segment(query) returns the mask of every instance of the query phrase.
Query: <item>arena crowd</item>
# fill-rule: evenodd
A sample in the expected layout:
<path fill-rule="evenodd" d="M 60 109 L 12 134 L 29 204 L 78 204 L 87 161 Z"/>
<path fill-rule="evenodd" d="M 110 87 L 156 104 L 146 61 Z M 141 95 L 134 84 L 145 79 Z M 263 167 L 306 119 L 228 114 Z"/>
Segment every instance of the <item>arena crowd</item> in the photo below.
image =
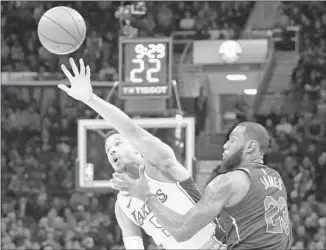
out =
<path fill-rule="evenodd" d="M 45 108 L 31 95 L 27 98 L 23 98 L 18 87 L 2 87 L 1 96 L 2 107 L 1 118 L 2 122 L 1 157 L 1 194 L 2 200 L 1 223 L 2 249 L 124 249 L 121 236 L 121 232 L 114 215 L 115 194 L 113 191 L 104 194 L 75 192 L 75 180 L 74 175 L 77 150 L 76 119 L 94 117 L 93 113 L 75 102 L 63 108 L 54 102 L 47 103 Z M 294 112 L 272 111 L 267 115 L 256 115 L 255 119 L 266 127 L 270 133 L 271 143 L 270 151 L 267 156 L 268 164 L 278 170 L 284 179 L 289 193 L 289 210 L 293 224 L 294 240 L 294 249 L 326 249 L 326 242 L 326 155 L 325 120 L 326 114 L 325 37 L 326 14 L 312 3 L 299 4 L 289 3 L 283 5 L 283 11 L 289 22 L 302 27 L 303 48 L 298 65 L 293 72 L 292 87 L 288 94 Z M 31 71 L 42 73 L 47 72 L 58 72 L 60 63 L 67 63 L 67 56 L 54 57 L 43 48 L 38 41 L 36 30 L 37 22 L 45 10 L 59 4 L 52 2 L 32 2 L 16 1 L 2 3 L 1 70 L 8 72 Z M 178 30 L 194 30 L 229 29 L 232 38 L 238 36 L 253 4 L 249 2 L 163 2 L 159 4 L 147 2 L 148 14 L 136 22 L 141 36 L 163 36 Z M 88 18 L 87 23 L 90 33 L 85 44 L 74 56 L 82 58 L 91 64 L 92 70 L 98 72 L 98 80 L 106 80 L 106 72 L 117 73 L 117 38 L 119 34 L 119 26 L 114 17 L 113 6 L 117 6 L 120 2 L 61 2 L 67 6 L 71 6 Z M 145 238 L 147 249 L 160 249 L 150 239 Z"/>

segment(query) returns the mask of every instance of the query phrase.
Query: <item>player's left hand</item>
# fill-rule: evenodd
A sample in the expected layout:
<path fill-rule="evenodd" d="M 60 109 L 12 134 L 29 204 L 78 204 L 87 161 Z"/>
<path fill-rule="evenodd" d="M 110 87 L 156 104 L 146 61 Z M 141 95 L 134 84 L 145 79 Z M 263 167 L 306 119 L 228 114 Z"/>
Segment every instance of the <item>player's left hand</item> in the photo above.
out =
<path fill-rule="evenodd" d="M 120 191 L 127 192 L 132 196 L 140 200 L 145 201 L 147 197 L 151 194 L 147 179 L 146 179 L 144 174 L 145 168 L 144 166 L 140 166 L 139 171 L 139 175 L 140 175 L 139 179 L 135 180 L 130 178 L 128 175 L 115 173 L 114 172 L 113 177 L 114 178 L 109 181 L 110 185 L 112 188 Z"/>
<path fill-rule="evenodd" d="M 80 64 L 80 68 L 79 70 L 73 58 L 69 59 L 74 76 L 72 75 L 65 65 L 62 64 L 61 67 L 62 70 L 68 79 L 71 85 L 70 89 L 64 84 L 59 84 L 58 87 L 62 90 L 64 91 L 70 96 L 77 100 L 85 102 L 89 101 L 92 97 L 93 92 L 92 87 L 90 81 L 90 68 L 89 66 L 85 67 L 83 59 L 78 60 Z"/>

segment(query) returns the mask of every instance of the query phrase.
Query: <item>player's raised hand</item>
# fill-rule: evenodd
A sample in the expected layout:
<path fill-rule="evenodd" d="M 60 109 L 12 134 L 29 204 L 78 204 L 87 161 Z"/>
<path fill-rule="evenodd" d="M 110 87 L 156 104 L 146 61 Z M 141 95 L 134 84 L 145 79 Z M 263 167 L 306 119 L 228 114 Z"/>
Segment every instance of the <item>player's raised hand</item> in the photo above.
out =
<path fill-rule="evenodd" d="M 127 192 L 132 196 L 139 199 L 144 201 L 151 194 L 147 179 L 145 177 L 144 173 L 145 169 L 142 165 L 139 169 L 139 175 L 140 175 L 139 179 L 135 180 L 131 179 L 128 175 L 124 174 L 119 174 L 117 173 L 113 174 L 113 179 L 110 180 L 110 186 L 114 189 L 121 191 Z"/>
<path fill-rule="evenodd" d="M 69 60 L 74 76 L 71 73 L 66 67 L 66 66 L 62 64 L 61 67 L 62 70 L 68 79 L 71 85 L 70 89 L 69 87 L 68 87 L 64 84 L 59 84 L 58 87 L 62 90 L 64 91 L 70 96 L 77 100 L 81 101 L 86 102 L 91 99 L 93 92 L 92 87 L 90 81 L 90 68 L 89 66 L 85 67 L 83 59 L 79 60 L 80 64 L 80 68 L 78 71 L 78 67 L 72 57 Z"/>

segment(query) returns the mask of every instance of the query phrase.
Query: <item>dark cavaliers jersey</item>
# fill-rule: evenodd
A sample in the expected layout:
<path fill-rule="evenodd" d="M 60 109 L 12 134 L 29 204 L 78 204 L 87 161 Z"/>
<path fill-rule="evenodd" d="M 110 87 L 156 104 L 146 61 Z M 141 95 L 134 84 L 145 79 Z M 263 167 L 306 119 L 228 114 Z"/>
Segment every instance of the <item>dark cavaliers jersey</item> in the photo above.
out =
<path fill-rule="evenodd" d="M 219 223 L 225 232 L 227 240 L 228 249 L 290 249 L 292 241 L 292 228 L 289 219 L 287 203 L 287 193 L 282 180 L 278 172 L 264 165 L 257 163 L 250 163 L 241 166 L 234 170 L 240 170 L 245 172 L 251 177 L 251 185 L 245 197 L 236 205 L 222 210 L 220 214 Z"/>

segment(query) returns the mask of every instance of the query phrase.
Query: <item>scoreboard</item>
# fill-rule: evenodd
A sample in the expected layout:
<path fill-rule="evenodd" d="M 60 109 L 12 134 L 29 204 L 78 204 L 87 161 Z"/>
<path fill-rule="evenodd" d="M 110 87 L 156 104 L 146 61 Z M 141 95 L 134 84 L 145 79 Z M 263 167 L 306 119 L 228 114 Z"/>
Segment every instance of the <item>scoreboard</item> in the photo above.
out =
<path fill-rule="evenodd" d="M 138 39 L 120 38 L 119 45 L 119 95 L 121 99 L 142 98 L 169 98 L 171 94 L 172 52 L 172 38 L 150 38 Z"/>

